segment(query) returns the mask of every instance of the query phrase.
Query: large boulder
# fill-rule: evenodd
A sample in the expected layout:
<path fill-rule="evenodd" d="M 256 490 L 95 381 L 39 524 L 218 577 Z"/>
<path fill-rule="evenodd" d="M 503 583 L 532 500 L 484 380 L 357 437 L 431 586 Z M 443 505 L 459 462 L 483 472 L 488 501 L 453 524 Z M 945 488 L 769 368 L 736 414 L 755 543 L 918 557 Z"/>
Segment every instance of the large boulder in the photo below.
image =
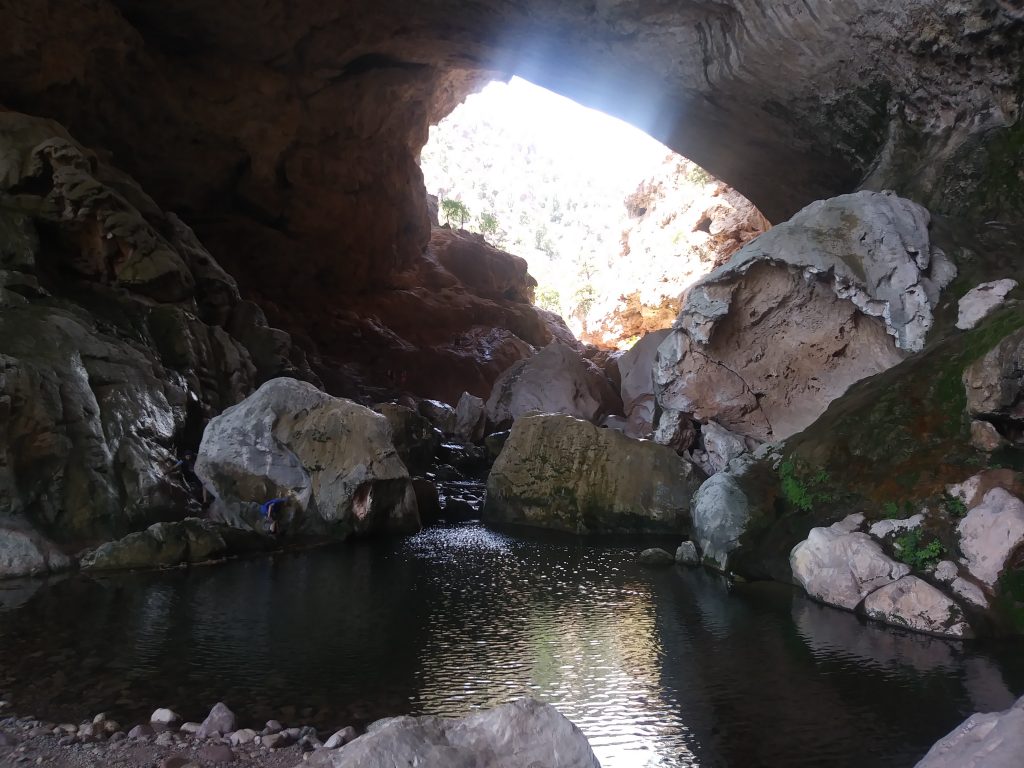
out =
<path fill-rule="evenodd" d="M 884 553 L 879 544 L 868 535 L 857 530 L 864 518 L 859 515 L 853 515 L 830 526 L 812 528 L 806 539 L 792 550 L 790 560 L 794 577 L 810 596 L 830 605 L 852 610 L 866 597 L 876 590 L 897 581 L 910 573 L 909 566 L 895 561 Z"/>
<path fill-rule="evenodd" d="M 915 530 L 921 523 L 923 515 L 916 515 L 903 521 L 882 521 L 871 526 L 870 535 L 859 530 L 865 523 L 863 515 L 853 514 L 830 526 L 812 528 L 806 539 L 793 548 L 790 557 L 793 576 L 810 596 L 827 604 L 848 610 L 862 609 L 866 617 L 895 626 L 934 635 L 961 639 L 975 636 L 961 605 L 942 590 L 911 574 L 910 566 L 891 559 L 873 536 L 889 538 L 901 531 Z M 948 562 L 941 569 L 935 568 L 935 580 L 953 582 L 952 591 L 962 597 L 955 564 Z"/>
<path fill-rule="evenodd" d="M 788 578 L 788 565 L 777 554 L 762 551 L 759 532 L 774 519 L 775 503 L 778 493 L 775 465 L 779 459 L 772 446 L 764 446 L 753 454 L 745 454 L 731 461 L 724 470 L 711 476 L 700 487 L 692 500 L 693 538 L 699 546 L 705 564 L 719 570 L 755 578 Z"/>
<path fill-rule="evenodd" d="M 897 581 L 887 584 L 868 595 L 864 601 L 864 610 L 868 617 L 891 625 L 925 633 L 958 638 L 968 638 L 974 636 L 970 626 L 964 619 L 963 610 L 951 599 L 941 591 L 916 576 L 906 575 Z"/>
<path fill-rule="evenodd" d="M 220 506 L 260 503 L 276 498 L 287 498 L 287 534 L 343 537 L 353 531 L 360 533 L 375 531 L 408 532 L 420 528 L 415 496 L 408 472 L 396 450 L 387 418 L 348 400 L 332 397 L 304 382 L 281 378 L 269 381 L 249 397 L 211 421 L 204 434 L 194 470 Z"/>
<path fill-rule="evenodd" d="M 653 375 L 653 367 L 658 348 L 672 329 L 663 329 L 646 334 L 641 338 L 627 351 L 617 358 L 616 364 L 621 378 L 620 393 L 627 422 L 625 431 L 628 436 L 639 438 L 650 438 L 653 431 L 655 408 L 655 401 Z"/>
<path fill-rule="evenodd" d="M 890 193 L 860 192 L 811 204 L 784 223 L 758 237 L 690 289 L 673 331 L 660 346 L 654 371 L 656 398 L 662 410 L 689 413 L 702 422 L 712 418 L 731 431 L 763 441 L 782 439 L 808 426 L 854 382 L 894 366 L 909 353 L 922 349 L 940 291 L 956 275 L 953 265 L 929 240 L 927 210 Z"/>
<path fill-rule="evenodd" d="M 958 302 L 958 318 L 956 327 L 962 330 L 968 330 L 973 328 L 982 320 L 998 308 L 1005 300 L 1008 293 L 1018 286 L 1017 281 L 1012 279 L 1001 279 L 980 284 L 966 293 Z"/>
<path fill-rule="evenodd" d="M 25 521 L 11 518 L 0 518 L 0 578 L 6 578 L 45 574 L 70 568 L 71 560 L 44 537 L 35 531 Z"/>
<path fill-rule="evenodd" d="M 1024 750 L 1024 697 L 1012 707 L 1002 712 L 982 713 L 974 714 L 934 745 L 915 768 L 1019 768 Z"/>
<path fill-rule="evenodd" d="M 421 768 L 524 768 L 529 765 L 547 768 L 601 768 L 583 733 L 553 707 L 531 699 L 524 699 L 460 719 L 448 719 L 430 716 L 392 718 L 372 724 L 366 733 L 339 750 L 316 750 L 301 765 L 316 768 L 394 768 L 401 764 Z"/>
<path fill-rule="evenodd" d="M 483 513 L 485 521 L 549 528 L 580 534 L 657 532 L 678 534 L 688 531 L 690 522 L 690 499 L 702 478 L 701 472 L 670 449 L 652 442 L 634 440 L 615 430 L 604 429 L 566 415 L 534 415 L 518 419 L 488 478 L 487 497 Z"/>
<path fill-rule="evenodd" d="M 499 427 L 506 426 L 519 417 L 530 412 L 561 413 L 596 423 L 607 414 L 621 412 L 621 401 L 602 372 L 576 350 L 562 343 L 554 342 L 545 347 L 534 356 L 516 363 L 504 372 L 497 380 L 486 404 L 487 417 L 491 423 Z"/>
<path fill-rule="evenodd" d="M 980 502 L 970 510 L 957 526 L 960 548 L 964 555 L 969 572 L 982 583 L 990 588 L 994 587 L 1015 554 L 1024 550 L 1024 502 L 1004 489 L 997 487 L 988 491 Z"/>

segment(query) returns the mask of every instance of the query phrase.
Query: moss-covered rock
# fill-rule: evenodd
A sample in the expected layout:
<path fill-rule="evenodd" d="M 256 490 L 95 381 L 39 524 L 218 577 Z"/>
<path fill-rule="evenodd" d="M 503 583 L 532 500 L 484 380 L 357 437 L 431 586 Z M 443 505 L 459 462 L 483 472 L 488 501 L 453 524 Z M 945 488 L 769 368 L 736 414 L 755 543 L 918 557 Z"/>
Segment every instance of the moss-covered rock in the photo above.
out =
<path fill-rule="evenodd" d="M 518 418 L 489 476 L 483 516 L 486 522 L 516 524 L 564 531 L 577 534 L 630 533 L 686 533 L 690 526 L 690 499 L 703 477 L 701 471 L 670 449 L 652 442 L 632 439 L 615 430 L 605 429 L 567 415 L 535 415 Z"/>

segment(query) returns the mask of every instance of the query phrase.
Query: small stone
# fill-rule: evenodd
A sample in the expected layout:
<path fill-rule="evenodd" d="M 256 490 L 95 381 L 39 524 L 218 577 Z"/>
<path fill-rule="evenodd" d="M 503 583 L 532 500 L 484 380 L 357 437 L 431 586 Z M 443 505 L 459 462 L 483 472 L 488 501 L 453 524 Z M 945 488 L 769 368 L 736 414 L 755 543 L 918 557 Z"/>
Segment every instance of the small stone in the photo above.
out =
<path fill-rule="evenodd" d="M 690 541 L 683 541 L 677 549 L 675 555 L 675 562 L 684 565 L 695 566 L 700 564 L 700 558 L 694 542 Z"/>
<path fill-rule="evenodd" d="M 236 730 L 236 715 L 222 702 L 218 702 L 211 710 L 209 714 L 200 727 L 196 734 L 197 738 L 206 738 L 216 735 L 222 735 Z"/>
<path fill-rule="evenodd" d="M 127 736 L 123 731 L 118 730 L 111 735 L 109 741 L 115 743 L 126 740 Z"/>
<path fill-rule="evenodd" d="M 268 734 L 261 737 L 261 741 L 262 745 L 270 749 L 277 749 L 289 746 L 293 741 L 283 732 L 278 733 Z"/>
<path fill-rule="evenodd" d="M 325 749 L 336 749 L 354 740 L 358 735 L 357 731 L 351 726 L 347 726 L 333 733 L 324 744 Z"/>
<path fill-rule="evenodd" d="M 148 739 L 154 736 L 155 732 L 152 726 L 147 724 L 141 724 L 132 728 L 128 733 L 128 738 L 137 739 Z"/>
<path fill-rule="evenodd" d="M 175 725 L 181 722 L 180 716 L 169 708 L 159 708 L 152 713 L 150 720 L 151 723 L 169 726 Z"/>
<path fill-rule="evenodd" d="M 201 727 L 200 723 L 190 722 L 184 722 L 179 728 L 179 732 L 184 734 L 191 735 L 197 734 Z"/>
<path fill-rule="evenodd" d="M 296 728 L 294 727 L 286 729 L 282 732 L 285 736 L 293 742 L 297 740 L 303 736 L 304 732 L 302 728 Z"/>
<path fill-rule="evenodd" d="M 100 713 L 95 715 L 92 721 L 93 725 L 99 725 L 103 723 L 107 718 L 106 713 Z"/>
<path fill-rule="evenodd" d="M 77 732 L 78 727 L 72 724 L 68 723 L 57 725 L 57 729 L 65 733 L 72 734 Z"/>
<path fill-rule="evenodd" d="M 956 564 L 949 560 L 944 560 L 937 564 L 934 571 L 934 576 L 936 580 L 942 583 L 951 583 L 958 575 L 958 568 Z"/>
<path fill-rule="evenodd" d="M 917 528 L 924 522 L 924 516 L 921 512 L 904 519 L 883 519 L 873 523 L 869 529 L 870 536 L 880 539 L 884 539 L 890 536 Z"/>
<path fill-rule="evenodd" d="M 663 549 L 657 548 L 649 548 L 641 552 L 637 558 L 637 562 L 646 566 L 667 566 L 673 564 L 675 560 L 672 554 Z"/>
<path fill-rule="evenodd" d="M 52 728 L 49 728 L 41 726 L 37 726 L 30 729 L 29 736 L 34 738 L 49 735 L 52 733 Z"/>
<path fill-rule="evenodd" d="M 76 736 L 71 734 L 67 734 L 59 739 L 58 742 L 58 746 L 68 746 L 76 744 L 78 740 Z"/>
<path fill-rule="evenodd" d="M 18 743 L 13 736 L 2 731 L 0 731 L 0 747 L 10 747 L 14 746 Z"/>
<path fill-rule="evenodd" d="M 279 733 L 284 729 L 282 724 L 276 720 L 270 720 L 266 722 L 264 732 L 263 730 L 263 735 Z"/>
<path fill-rule="evenodd" d="M 252 743 L 258 734 L 252 729 L 240 729 L 230 734 L 229 741 L 232 746 L 237 746 Z"/>
<path fill-rule="evenodd" d="M 229 746 L 222 744 L 208 744 L 199 749 L 198 754 L 199 759 L 205 762 L 216 764 L 222 764 L 231 762 L 235 760 L 235 755 Z"/>
<path fill-rule="evenodd" d="M 978 450 L 986 453 L 990 453 L 1003 447 L 1009 444 L 1007 440 L 1001 435 L 993 424 L 987 421 L 973 420 L 970 427 L 970 441 L 972 446 Z"/>
<path fill-rule="evenodd" d="M 193 764 L 188 757 L 179 754 L 169 756 L 162 759 L 159 764 L 159 768 L 184 768 Z"/>
<path fill-rule="evenodd" d="M 155 741 L 156 744 L 162 746 L 170 746 L 174 743 L 173 736 L 170 732 L 163 732 L 156 736 Z"/>

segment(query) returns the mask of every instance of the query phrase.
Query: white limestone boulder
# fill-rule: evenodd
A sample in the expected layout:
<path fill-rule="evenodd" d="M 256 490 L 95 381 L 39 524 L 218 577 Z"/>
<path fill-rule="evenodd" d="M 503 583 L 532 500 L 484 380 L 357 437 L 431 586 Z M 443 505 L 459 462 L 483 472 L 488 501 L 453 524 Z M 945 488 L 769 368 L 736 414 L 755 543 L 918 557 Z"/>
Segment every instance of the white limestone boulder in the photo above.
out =
<path fill-rule="evenodd" d="M 910 573 L 909 567 L 890 558 L 870 536 L 857 530 L 864 518 L 859 515 L 851 515 L 842 521 L 827 527 L 812 528 L 807 539 L 795 546 L 790 555 L 790 563 L 794 577 L 810 596 L 830 605 L 852 610 L 873 591 L 899 580 Z"/>
<path fill-rule="evenodd" d="M 993 587 L 1006 567 L 1009 559 L 1018 548 L 1024 545 L 1024 502 L 1004 489 L 997 487 L 986 492 L 980 503 L 971 509 L 957 527 L 961 550 L 965 556 L 970 573 L 989 587 Z"/>
<path fill-rule="evenodd" d="M 974 636 L 970 626 L 965 620 L 962 609 L 945 594 L 916 576 L 907 575 L 894 582 L 881 587 L 867 596 L 864 601 L 864 609 L 867 617 L 892 625 L 930 634 L 961 639 Z"/>
<path fill-rule="evenodd" d="M 980 284 L 966 293 L 958 302 L 958 318 L 956 327 L 962 330 L 968 330 L 973 328 L 983 319 L 1003 304 L 1008 293 L 1019 285 L 1014 279 L 1003 279 Z"/>
<path fill-rule="evenodd" d="M 1024 698 L 1020 698 L 1011 709 L 1000 712 L 974 714 L 933 746 L 915 768 L 1020 768 L 1024 763 Z"/>

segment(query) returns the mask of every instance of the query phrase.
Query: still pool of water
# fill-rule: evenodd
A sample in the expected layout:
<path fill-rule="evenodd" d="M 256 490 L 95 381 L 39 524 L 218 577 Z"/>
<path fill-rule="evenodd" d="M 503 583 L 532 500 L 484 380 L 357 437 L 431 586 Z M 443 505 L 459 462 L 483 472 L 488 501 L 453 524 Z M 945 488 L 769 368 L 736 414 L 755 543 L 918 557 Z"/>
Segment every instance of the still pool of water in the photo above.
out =
<path fill-rule="evenodd" d="M 813 603 L 785 585 L 733 584 L 701 570 L 645 569 L 634 563 L 636 548 L 574 540 L 509 535 L 472 525 L 432 528 L 405 540 L 356 544 L 198 568 L 93 578 L 77 576 L 44 586 L 0 585 L 0 681 L 0 694 L 11 695 L 20 711 L 60 720 L 105 711 L 130 724 L 160 705 L 199 720 L 214 701 L 224 699 L 248 725 L 273 717 L 331 728 L 401 713 L 459 715 L 527 695 L 553 703 L 585 732 L 605 768 L 659 766 L 906 768 L 915 764 L 931 743 L 973 711 L 1005 708 L 1024 691 L 1024 643 L 959 644 L 892 630 Z"/>

